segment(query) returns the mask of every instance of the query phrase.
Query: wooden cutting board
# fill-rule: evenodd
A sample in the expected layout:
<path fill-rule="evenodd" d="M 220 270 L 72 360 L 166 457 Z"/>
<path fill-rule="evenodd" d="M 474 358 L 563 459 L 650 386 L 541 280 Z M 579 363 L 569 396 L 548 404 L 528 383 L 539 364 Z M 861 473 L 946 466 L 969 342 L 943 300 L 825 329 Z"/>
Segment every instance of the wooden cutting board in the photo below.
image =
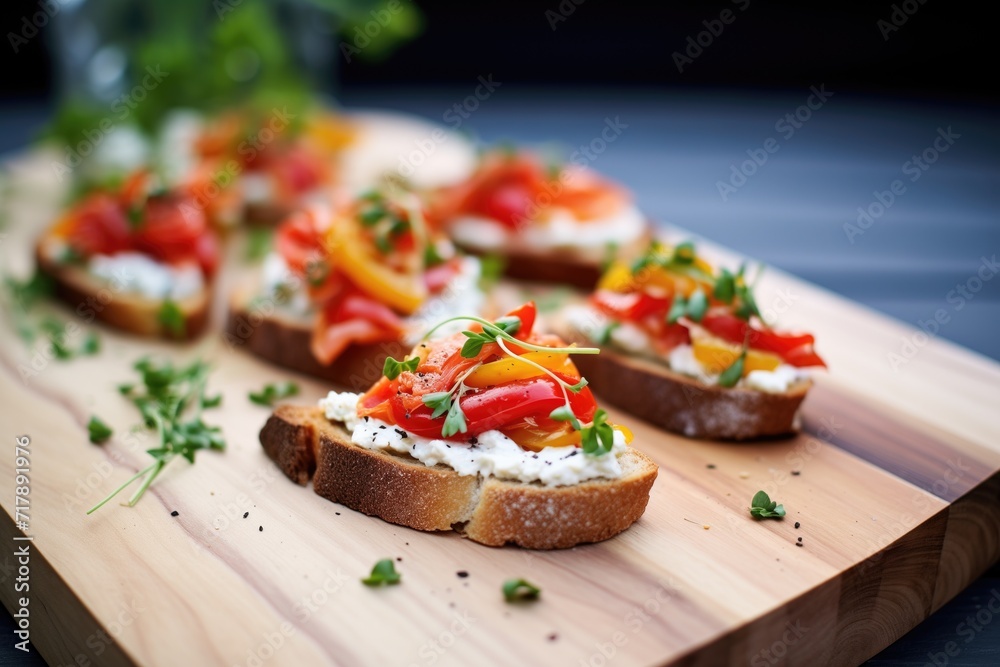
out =
<path fill-rule="evenodd" d="M 426 534 L 391 525 L 325 501 L 282 477 L 261 450 L 256 437 L 269 411 L 248 402 L 246 393 L 289 375 L 251 358 L 221 339 L 221 298 L 213 332 L 189 347 L 142 341 L 101 328 L 102 354 L 69 362 L 41 361 L 37 373 L 27 373 L 33 355 L 12 332 L 7 311 L 0 329 L 0 386 L 6 454 L 0 458 L 3 539 L 15 548 L 14 501 L 15 438 L 30 437 L 30 630 L 33 643 L 51 665 L 503 665 L 804 664 L 856 664 L 875 654 L 936 610 L 1000 557 L 1000 365 L 939 339 L 928 340 L 907 327 L 777 271 L 768 271 L 759 289 L 760 305 L 780 311 L 782 324 L 814 331 L 830 368 L 805 402 L 803 434 L 791 439 L 745 444 L 692 441 L 659 431 L 613 410 L 612 417 L 633 427 L 637 445 L 661 466 L 647 511 L 634 527 L 608 542 L 553 553 L 487 548 L 451 534 Z M 88 518 L 83 511 L 145 464 L 148 440 L 128 432 L 139 418 L 114 387 L 132 378 L 131 363 L 149 353 L 177 359 L 207 358 L 215 365 L 209 388 L 223 392 L 224 406 L 210 414 L 229 440 L 226 453 L 201 453 L 195 466 L 175 461 L 136 508 L 111 504 Z M 27 272 L 31 239 L 53 215 L 58 197 L 44 155 L 12 164 L 14 182 L 4 202 L 9 218 L 0 247 L 5 272 Z M 397 557 L 403 584 L 381 590 L 359 583 L 377 560 Z M 783 521 L 753 521 L 746 510 L 756 490 L 765 489 L 789 511 Z M 499 586 L 511 577 L 526 577 L 543 589 L 540 602 L 505 604 Z M 243 263 L 241 239 L 234 239 L 221 288 L 227 290 L 254 270 Z M 85 424 L 92 413 L 102 416 L 119 434 L 102 448 L 88 443 Z M 4 605 L 16 612 L 14 557 L 9 546 L 0 572 Z M 889 358 L 905 339 L 916 344 L 916 355 L 892 369 Z M 305 404 L 317 400 L 329 387 L 297 377 Z M 712 247 L 709 254 L 722 261 L 737 261 L 732 254 Z"/>

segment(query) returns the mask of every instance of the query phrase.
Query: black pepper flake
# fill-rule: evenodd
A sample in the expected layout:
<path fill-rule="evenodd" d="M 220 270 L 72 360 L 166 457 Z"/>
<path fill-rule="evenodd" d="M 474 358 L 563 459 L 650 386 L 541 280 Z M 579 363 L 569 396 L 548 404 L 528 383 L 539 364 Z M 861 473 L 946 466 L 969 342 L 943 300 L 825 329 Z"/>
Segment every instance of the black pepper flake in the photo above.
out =
<path fill-rule="evenodd" d="M 547 636 L 548 641 L 556 641 L 558 637 L 557 633 L 553 633 Z"/>
<path fill-rule="evenodd" d="M 802 472 L 798 470 L 794 470 L 790 473 L 794 476 L 799 476 L 801 473 Z"/>
<path fill-rule="evenodd" d="M 386 429 L 387 428 L 386 425 L 379 425 L 379 429 L 382 430 Z"/>
<path fill-rule="evenodd" d="M 794 544 L 798 547 L 802 547 L 804 546 L 802 542 L 797 542 Z"/>
<path fill-rule="evenodd" d="M 402 557 L 397 557 L 396 560 L 398 562 L 402 562 Z"/>
<path fill-rule="evenodd" d="M 567 459 L 577 455 L 578 451 L 579 450 L 574 450 L 562 458 Z"/>
<path fill-rule="evenodd" d="M 408 437 L 408 433 L 406 431 L 397 428 L 393 430 L 398 434 L 399 434 L 402 439 L 406 439 Z"/>
<path fill-rule="evenodd" d="M 174 517 L 179 516 L 179 512 L 175 510 L 171 512 L 171 516 Z"/>
<path fill-rule="evenodd" d="M 459 578 L 467 578 L 469 575 L 468 571 L 461 570 L 456 572 L 456 573 Z"/>
<path fill-rule="evenodd" d="M 533 454 L 532 457 L 534 459 L 539 459 L 538 454 Z"/>
<path fill-rule="evenodd" d="M 450 444 L 446 443 L 445 442 L 446 448 L 451 448 Z"/>
<path fill-rule="evenodd" d="M 803 538 L 802 537 L 798 537 L 797 540 L 800 544 L 803 540 Z"/>
<path fill-rule="evenodd" d="M 551 465 L 552 462 L 550 461 L 545 461 L 546 466 L 547 465 Z"/>
<path fill-rule="evenodd" d="M 468 441 L 470 445 L 477 445 L 478 443 L 478 438 L 475 436 L 471 436 Z"/>
<path fill-rule="evenodd" d="M 411 416 L 410 413 L 405 413 L 405 417 L 406 419 L 410 419 Z"/>
<path fill-rule="evenodd" d="M 259 532 L 263 532 L 263 526 L 261 526 L 263 525 L 259 526 Z"/>
<path fill-rule="evenodd" d="M 366 422 L 370 421 L 369 420 L 369 416 L 367 416 L 367 415 L 363 417 L 363 420 Z"/>
<path fill-rule="evenodd" d="M 714 464 L 710 463 L 706 465 L 707 470 L 708 469 L 716 469 L 716 465 Z"/>
<path fill-rule="evenodd" d="M 339 512 L 335 512 L 335 515 L 339 516 L 342 514 Z"/>
<path fill-rule="evenodd" d="M 249 513 L 250 512 L 246 511 L 243 516 L 244 519 L 248 518 Z"/>
<path fill-rule="evenodd" d="M 801 524 L 798 521 L 794 523 L 794 527 L 795 529 L 799 529 Z"/>

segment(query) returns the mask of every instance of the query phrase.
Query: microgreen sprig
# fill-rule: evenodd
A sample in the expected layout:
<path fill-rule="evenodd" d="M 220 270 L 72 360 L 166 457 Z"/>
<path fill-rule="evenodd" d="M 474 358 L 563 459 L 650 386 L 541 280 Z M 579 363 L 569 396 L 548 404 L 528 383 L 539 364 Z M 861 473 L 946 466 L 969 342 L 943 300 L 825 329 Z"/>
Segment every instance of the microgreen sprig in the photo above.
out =
<path fill-rule="evenodd" d="M 141 386 L 126 384 L 119 387 L 120 393 L 130 399 L 142 416 L 145 426 L 156 431 L 159 437 L 159 446 L 146 451 L 155 459 L 151 464 L 139 471 L 88 511 L 88 515 L 99 509 L 136 480 L 143 478 L 142 483 L 126 504 L 134 506 L 168 463 L 179 455 L 194 464 L 196 451 L 203 449 L 223 450 L 226 446 L 219 428 L 206 425 L 202 420 L 202 409 L 218 406 L 221 396 L 210 397 L 205 394 L 209 367 L 204 362 L 196 361 L 188 366 L 176 368 L 169 362 L 159 365 L 148 359 L 143 359 L 134 365 L 141 378 Z"/>

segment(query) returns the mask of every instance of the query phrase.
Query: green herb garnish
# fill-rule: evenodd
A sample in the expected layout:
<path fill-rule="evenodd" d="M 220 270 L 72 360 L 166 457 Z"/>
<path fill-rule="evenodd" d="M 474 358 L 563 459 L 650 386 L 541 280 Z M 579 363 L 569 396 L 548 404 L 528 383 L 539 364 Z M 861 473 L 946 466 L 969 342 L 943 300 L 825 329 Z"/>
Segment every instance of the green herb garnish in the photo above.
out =
<path fill-rule="evenodd" d="M 390 380 L 396 379 L 403 371 L 407 371 L 411 372 L 415 371 L 420 362 L 420 358 L 415 356 L 410 359 L 400 362 L 390 356 L 386 358 L 383 368 L 383 375 Z"/>
<path fill-rule="evenodd" d="M 91 416 L 87 426 L 90 442 L 96 444 L 101 444 L 107 441 L 113 435 L 113 431 L 109 426 L 96 416 Z"/>
<path fill-rule="evenodd" d="M 88 515 L 99 509 L 136 480 L 144 478 L 140 486 L 127 502 L 127 506 L 134 506 L 168 463 L 179 455 L 193 464 L 196 452 L 203 449 L 224 450 L 225 444 L 219 428 L 207 425 L 202 421 L 202 410 L 215 399 L 204 398 L 209 368 L 204 362 L 197 361 L 188 366 L 176 368 L 169 362 L 158 365 L 146 358 L 133 365 L 141 377 L 141 385 L 120 386 L 119 391 L 131 400 L 142 416 L 145 426 L 157 432 L 160 446 L 147 450 L 155 461 L 134 475 L 88 511 Z"/>
<path fill-rule="evenodd" d="M 397 572 L 392 559 L 382 559 L 376 563 L 368 577 L 361 580 L 362 583 L 368 586 L 394 585 L 400 583 L 401 579 L 401 574 Z"/>
<path fill-rule="evenodd" d="M 495 254 L 489 254 L 480 257 L 480 270 L 479 287 L 482 291 L 487 292 L 495 286 L 505 272 L 506 264 L 506 260 L 503 256 Z"/>
<path fill-rule="evenodd" d="M 502 591 L 506 602 L 511 602 L 536 600 L 540 597 L 541 589 L 535 586 L 524 579 L 511 579 L 504 582 L 502 586 Z"/>
<path fill-rule="evenodd" d="M 732 303 L 735 293 L 735 279 L 732 273 L 728 269 L 722 268 L 714 286 L 713 293 L 714 298 L 727 304 Z"/>
<path fill-rule="evenodd" d="M 718 382 L 720 386 L 729 388 L 735 386 L 742 376 L 744 369 L 747 351 L 745 347 L 734 362 L 720 374 Z"/>
<path fill-rule="evenodd" d="M 170 335 L 176 338 L 183 338 L 186 332 L 184 315 L 177 303 L 173 300 L 167 299 L 163 303 L 158 313 L 158 321 L 166 330 Z"/>
<path fill-rule="evenodd" d="M 780 518 L 784 517 L 786 513 L 783 505 L 778 504 L 770 499 L 768 494 L 764 491 L 760 490 L 753 496 L 749 510 L 752 517 L 760 519 L 765 518 Z"/>
<path fill-rule="evenodd" d="M 273 406 L 276 401 L 299 394 L 299 386 L 293 382 L 286 381 L 265 385 L 260 391 L 248 393 L 248 397 L 250 401 L 256 404 L 269 407 Z"/>
<path fill-rule="evenodd" d="M 687 311 L 687 301 L 682 294 L 678 293 L 674 297 L 667 315 L 667 323 L 672 324 L 677 323 L 681 317 L 683 317 Z"/>
<path fill-rule="evenodd" d="M 611 342 L 613 331 L 621 326 L 621 322 L 615 321 L 611 321 L 596 332 L 592 338 L 598 345 L 605 345 Z"/>
<path fill-rule="evenodd" d="M 263 259 L 268 253 L 272 246 L 272 239 L 273 233 L 271 229 L 264 227 L 256 227 L 250 229 L 247 233 L 246 242 L 245 259 L 250 262 L 257 262 Z"/>
<path fill-rule="evenodd" d="M 582 447 L 585 454 L 598 455 L 608 453 L 612 450 L 614 442 L 614 429 L 607 421 L 607 413 L 602 409 L 598 409 L 595 414 L 592 423 L 581 430 L 581 437 Z"/>
<path fill-rule="evenodd" d="M 688 300 L 686 309 L 687 317 L 696 323 L 701 321 L 707 311 L 708 303 L 705 293 L 699 288 L 693 292 Z"/>

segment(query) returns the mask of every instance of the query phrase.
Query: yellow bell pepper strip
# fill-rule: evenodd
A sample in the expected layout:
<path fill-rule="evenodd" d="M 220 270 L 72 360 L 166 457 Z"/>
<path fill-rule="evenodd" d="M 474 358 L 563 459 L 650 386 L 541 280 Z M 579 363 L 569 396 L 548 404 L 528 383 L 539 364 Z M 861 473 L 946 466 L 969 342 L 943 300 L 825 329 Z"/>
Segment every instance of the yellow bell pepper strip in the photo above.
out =
<path fill-rule="evenodd" d="M 483 388 L 544 375 L 542 371 L 535 366 L 520 360 L 516 357 L 507 356 L 497 361 L 484 364 L 472 372 L 464 381 L 465 386 L 476 388 Z M 547 369 L 561 373 L 570 377 L 579 377 L 579 373 L 568 354 L 562 353 L 536 352 L 529 352 L 519 356 L 528 361 L 532 361 Z"/>
<path fill-rule="evenodd" d="M 742 348 L 713 338 L 695 338 L 692 342 L 694 356 L 709 374 L 717 374 L 730 367 L 741 354 Z M 750 348 L 747 353 L 744 363 L 743 376 L 754 370 L 772 371 L 782 364 L 782 359 L 774 354 Z"/>
<path fill-rule="evenodd" d="M 325 239 L 326 247 L 334 266 L 346 274 L 357 287 L 373 298 L 404 314 L 411 314 L 419 308 L 429 295 L 420 273 L 399 273 L 381 263 L 361 237 L 353 221 L 338 219 L 330 226 Z"/>
<path fill-rule="evenodd" d="M 650 265 L 633 274 L 630 264 L 616 260 L 607 270 L 598 284 L 598 289 L 606 289 L 618 292 L 633 292 L 649 287 L 656 287 L 671 295 L 678 293 L 688 297 L 699 288 L 711 295 L 714 284 L 710 279 L 703 280 L 691 276 L 673 272 L 655 265 Z M 697 257 L 692 266 L 710 277 L 713 273 L 712 267 Z"/>

